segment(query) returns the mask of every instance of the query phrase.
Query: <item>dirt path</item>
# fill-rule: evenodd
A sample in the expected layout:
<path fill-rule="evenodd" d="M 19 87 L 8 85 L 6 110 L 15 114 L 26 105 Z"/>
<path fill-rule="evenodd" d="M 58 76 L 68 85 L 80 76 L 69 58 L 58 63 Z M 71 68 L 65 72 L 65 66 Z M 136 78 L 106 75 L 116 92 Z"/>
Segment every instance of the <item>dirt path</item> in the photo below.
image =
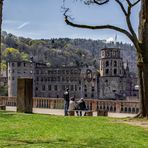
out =
<path fill-rule="evenodd" d="M 125 123 L 136 126 L 141 126 L 139 127 L 147 128 L 148 130 L 148 121 L 130 121 L 128 122 L 123 122 Z"/>
<path fill-rule="evenodd" d="M 148 129 L 148 120 L 146 119 L 137 119 L 131 118 L 121 119 L 117 119 L 117 118 L 113 120 L 113 122 L 118 123 L 124 123 L 129 124 L 134 126 L 138 126 Z"/>

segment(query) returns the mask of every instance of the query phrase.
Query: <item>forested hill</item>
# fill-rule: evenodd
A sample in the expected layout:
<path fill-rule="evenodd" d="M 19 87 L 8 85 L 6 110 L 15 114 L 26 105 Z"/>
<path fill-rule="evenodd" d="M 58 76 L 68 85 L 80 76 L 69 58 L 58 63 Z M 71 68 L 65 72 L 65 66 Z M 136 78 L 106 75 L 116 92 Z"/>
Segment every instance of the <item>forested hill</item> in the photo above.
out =
<path fill-rule="evenodd" d="M 56 66 L 56 65 L 60 66 L 69 65 L 67 66 L 78 65 L 93 65 L 97 67 L 98 67 L 100 50 L 101 49 L 105 47 L 117 47 L 122 49 L 122 55 L 125 62 L 129 61 L 130 71 L 134 72 L 136 67 L 135 60 L 136 59 L 134 47 L 129 44 L 125 44 L 117 42 L 116 44 L 112 42 L 108 43 L 107 44 L 104 40 L 78 39 L 61 38 L 57 39 L 46 39 L 34 40 L 29 38 L 19 37 L 16 36 L 5 32 L 2 32 L 2 50 L 3 60 L 11 61 L 12 60 L 30 60 L 31 56 L 34 61 L 44 63 L 48 63 L 49 65 Z"/>

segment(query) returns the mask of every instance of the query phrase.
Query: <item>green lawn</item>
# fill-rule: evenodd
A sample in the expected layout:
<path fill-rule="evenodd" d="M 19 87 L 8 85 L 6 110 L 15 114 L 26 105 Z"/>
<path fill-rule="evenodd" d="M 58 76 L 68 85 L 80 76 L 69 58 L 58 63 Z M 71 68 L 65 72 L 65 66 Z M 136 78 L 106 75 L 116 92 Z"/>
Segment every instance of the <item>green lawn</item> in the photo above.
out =
<path fill-rule="evenodd" d="M 139 127 L 132 126 L 127 124 L 114 122 L 113 123 L 114 119 L 109 118 L 105 117 L 71 117 L 55 116 L 47 115 L 31 114 L 27 114 L 8 112 L 0 111 L 0 148 L 68 148 L 66 147 L 73 148 L 115 148 L 148 148 L 148 133 L 147 129 Z"/>

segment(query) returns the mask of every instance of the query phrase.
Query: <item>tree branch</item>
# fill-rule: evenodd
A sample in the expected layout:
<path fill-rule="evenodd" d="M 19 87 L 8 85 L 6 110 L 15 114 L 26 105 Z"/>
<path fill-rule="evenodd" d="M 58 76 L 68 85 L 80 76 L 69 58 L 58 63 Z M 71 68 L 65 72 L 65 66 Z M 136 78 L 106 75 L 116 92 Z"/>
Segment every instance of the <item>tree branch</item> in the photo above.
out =
<path fill-rule="evenodd" d="M 69 10 L 69 8 L 66 9 L 64 13 L 65 18 L 65 22 L 69 25 L 74 27 L 86 29 L 93 29 L 91 30 L 98 29 L 109 29 L 117 31 L 124 34 L 132 41 L 136 48 L 138 53 L 141 53 L 140 42 L 139 44 L 138 38 L 132 26 L 131 19 L 130 21 L 131 11 L 132 7 L 139 3 L 141 1 L 139 0 L 135 1 L 137 2 L 131 3 L 130 0 L 126 0 L 126 1 L 128 5 L 128 9 L 126 10 L 123 4 L 120 0 L 115 0 L 119 5 L 126 18 L 126 20 L 129 31 L 126 30 L 122 28 L 112 25 L 105 25 L 95 26 L 79 24 L 73 23 L 74 22 L 70 21 L 70 17 L 66 14 Z M 89 0 L 86 2 L 90 2 L 88 4 L 94 3 L 100 5 L 102 5 L 110 1 L 108 0 Z"/>
<path fill-rule="evenodd" d="M 131 5 L 134 6 L 138 4 L 141 0 L 137 0 L 136 2 Z"/>
<path fill-rule="evenodd" d="M 132 5 L 130 1 L 131 0 L 126 0 L 126 1 L 130 7 Z"/>
<path fill-rule="evenodd" d="M 141 53 L 140 47 L 139 44 L 138 38 L 132 26 L 131 19 L 130 21 L 131 11 L 132 7 L 136 5 L 139 1 L 139 0 L 132 4 L 130 1 L 131 0 L 126 0 L 126 1 L 128 5 L 128 9 L 126 10 L 124 7 L 123 3 L 119 0 L 115 0 L 119 5 L 120 6 L 122 11 L 124 14 L 126 18 L 126 22 L 129 30 L 130 32 L 131 37 L 132 35 L 132 41 L 136 48 L 139 53 Z"/>
<path fill-rule="evenodd" d="M 131 4 L 130 0 L 126 0 L 129 6 L 133 7 L 134 6 L 138 4 L 141 0 L 137 0 L 136 2 L 132 3 Z"/>
<path fill-rule="evenodd" d="M 93 4 L 102 5 L 109 2 L 109 0 L 86 0 L 83 2 L 87 5 Z"/>
<path fill-rule="evenodd" d="M 108 0 L 104 0 L 106 1 L 98 0 L 100 1 L 96 0 L 93 0 L 95 4 L 100 5 L 102 5 L 108 2 L 110 1 Z M 101 3 L 101 1 L 102 1 L 102 2 Z"/>
<path fill-rule="evenodd" d="M 101 29 L 109 29 L 114 30 L 120 32 L 124 34 L 133 42 L 134 40 L 131 34 L 127 31 L 119 27 L 111 25 L 106 25 L 94 26 L 86 25 L 78 24 L 74 23 L 69 20 L 67 15 L 65 14 L 64 13 L 65 19 L 66 24 L 74 27 L 86 29 L 90 29 L 94 30 Z"/>
<path fill-rule="evenodd" d="M 141 53 L 140 47 L 139 44 L 138 38 L 132 26 L 131 19 L 130 19 L 132 7 L 134 6 L 136 5 L 134 5 L 128 0 L 126 0 L 128 4 L 128 8 L 126 18 L 126 22 L 129 30 L 133 37 L 134 41 L 133 42 L 138 52 Z"/>
<path fill-rule="evenodd" d="M 126 17 L 127 13 L 123 5 L 120 1 L 121 0 L 115 0 L 119 5 L 121 8 L 121 9 Z"/>

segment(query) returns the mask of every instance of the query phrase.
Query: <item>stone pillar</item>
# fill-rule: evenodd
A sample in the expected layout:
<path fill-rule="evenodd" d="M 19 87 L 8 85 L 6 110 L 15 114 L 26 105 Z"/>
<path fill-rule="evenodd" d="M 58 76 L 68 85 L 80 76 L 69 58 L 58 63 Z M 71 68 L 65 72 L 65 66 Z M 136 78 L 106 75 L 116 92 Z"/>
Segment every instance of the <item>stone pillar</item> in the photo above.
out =
<path fill-rule="evenodd" d="M 96 101 L 92 101 L 92 110 L 96 111 L 97 107 L 97 102 Z"/>
<path fill-rule="evenodd" d="M 117 99 L 116 104 L 116 112 L 119 113 L 121 112 L 121 101 L 120 103 Z"/>
<path fill-rule="evenodd" d="M 17 112 L 32 113 L 33 103 L 33 79 L 27 78 L 18 78 L 17 83 Z"/>

